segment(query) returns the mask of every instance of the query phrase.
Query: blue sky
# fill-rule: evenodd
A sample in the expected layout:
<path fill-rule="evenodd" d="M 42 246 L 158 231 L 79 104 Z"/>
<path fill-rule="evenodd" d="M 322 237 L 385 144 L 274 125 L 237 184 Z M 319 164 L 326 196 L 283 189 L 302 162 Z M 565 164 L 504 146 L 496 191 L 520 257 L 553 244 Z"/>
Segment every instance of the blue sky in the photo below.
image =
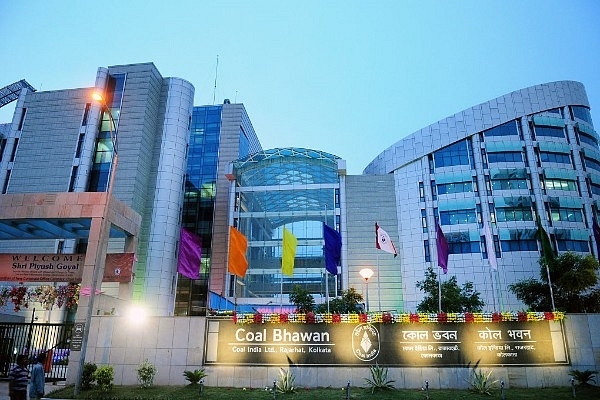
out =
<path fill-rule="evenodd" d="M 94 86 L 97 67 L 153 61 L 164 77 L 183 77 L 196 87 L 195 105 L 219 103 L 226 99 L 244 103 L 264 148 L 295 146 L 322 150 L 346 158 L 349 174 L 358 174 L 384 149 L 417 130 L 464 109 L 524 87 L 557 80 L 577 80 L 585 84 L 598 130 L 600 117 L 600 2 L 594 0 L 530 1 L 519 0 L 393 1 L 322 0 L 282 1 L 199 1 L 156 1 L 0 0 L 0 87 L 24 78 L 39 91 Z M 0 109 L 0 123 L 10 122 L 15 103 Z"/>

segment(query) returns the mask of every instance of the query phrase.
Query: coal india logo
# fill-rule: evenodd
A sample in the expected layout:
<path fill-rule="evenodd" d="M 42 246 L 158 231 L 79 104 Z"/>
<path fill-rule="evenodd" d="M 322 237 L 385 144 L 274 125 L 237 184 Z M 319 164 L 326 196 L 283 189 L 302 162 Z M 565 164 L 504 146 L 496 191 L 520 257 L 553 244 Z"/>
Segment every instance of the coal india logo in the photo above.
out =
<path fill-rule="evenodd" d="M 379 354 L 380 348 L 379 332 L 372 324 L 360 324 L 353 330 L 352 337 L 352 344 L 353 354 L 359 359 L 363 361 L 369 361 L 374 359 Z"/>

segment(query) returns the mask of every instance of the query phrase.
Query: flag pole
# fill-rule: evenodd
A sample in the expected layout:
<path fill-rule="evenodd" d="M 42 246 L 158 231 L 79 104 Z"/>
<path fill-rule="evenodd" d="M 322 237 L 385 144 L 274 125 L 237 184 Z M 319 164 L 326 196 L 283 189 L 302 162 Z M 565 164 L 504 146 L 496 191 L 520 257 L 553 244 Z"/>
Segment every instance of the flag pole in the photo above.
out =
<path fill-rule="evenodd" d="M 441 272 L 440 274 L 438 270 L 438 312 L 441 313 L 442 311 L 442 303 L 441 296 L 442 292 L 441 283 Z"/>
<path fill-rule="evenodd" d="M 379 264 L 379 252 L 377 252 L 377 269 L 376 267 L 377 274 L 377 278 L 378 302 L 378 311 L 382 311 L 381 302 L 381 294 L 380 283 Z"/>

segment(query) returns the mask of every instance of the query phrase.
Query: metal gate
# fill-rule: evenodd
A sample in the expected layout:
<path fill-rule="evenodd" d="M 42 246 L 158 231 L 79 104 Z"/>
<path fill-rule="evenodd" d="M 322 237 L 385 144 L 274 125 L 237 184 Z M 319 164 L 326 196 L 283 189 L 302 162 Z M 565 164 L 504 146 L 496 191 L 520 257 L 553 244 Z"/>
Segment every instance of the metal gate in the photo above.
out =
<path fill-rule="evenodd" d="M 0 378 L 6 378 L 18 355 L 23 354 L 29 355 L 29 364 L 34 364 L 37 356 L 43 352 L 47 353 L 45 368 L 47 381 L 62 381 L 66 380 L 70 350 L 70 345 L 73 323 L 54 324 L 50 323 L 6 323 L 0 322 Z"/>

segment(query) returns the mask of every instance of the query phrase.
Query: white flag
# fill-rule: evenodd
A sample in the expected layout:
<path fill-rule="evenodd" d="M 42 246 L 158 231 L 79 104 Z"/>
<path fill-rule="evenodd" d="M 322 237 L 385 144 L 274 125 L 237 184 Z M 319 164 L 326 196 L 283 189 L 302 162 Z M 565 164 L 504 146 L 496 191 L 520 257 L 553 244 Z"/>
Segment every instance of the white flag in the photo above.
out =
<path fill-rule="evenodd" d="M 396 249 L 392 241 L 387 232 L 380 228 L 377 223 L 375 223 L 376 235 L 376 248 L 392 254 L 396 257 L 397 253 Z"/>
<path fill-rule="evenodd" d="M 497 260 L 496 255 L 493 238 L 492 236 L 490 227 L 486 220 L 484 222 L 484 233 L 486 245 L 486 250 L 488 257 L 489 264 L 491 269 L 497 270 Z"/>

